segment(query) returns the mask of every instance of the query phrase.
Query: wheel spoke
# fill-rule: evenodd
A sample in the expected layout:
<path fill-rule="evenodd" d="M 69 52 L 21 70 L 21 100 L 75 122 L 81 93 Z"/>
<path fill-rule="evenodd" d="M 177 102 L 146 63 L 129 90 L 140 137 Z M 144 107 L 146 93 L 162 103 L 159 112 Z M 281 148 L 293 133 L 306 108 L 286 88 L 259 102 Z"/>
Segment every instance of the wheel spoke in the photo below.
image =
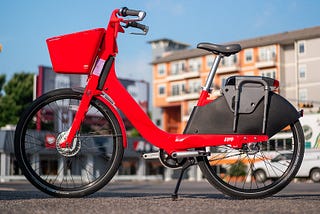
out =
<path fill-rule="evenodd" d="M 272 148 L 269 144 L 274 143 L 277 138 L 277 135 L 268 142 L 256 143 L 249 144 L 240 149 L 234 149 L 228 146 L 210 147 L 211 156 L 198 163 L 209 182 L 228 195 L 239 198 L 256 198 L 269 196 L 277 192 L 287 185 L 294 177 L 297 170 L 291 170 L 295 167 L 299 167 L 302 160 L 304 149 L 304 138 L 300 123 L 298 122 L 291 125 L 290 131 L 286 128 L 280 136 L 288 136 L 287 141 L 292 143 L 288 146 L 289 150 L 284 150 L 280 148 L 272 146 Z M 285 160 L 276 161 L 276 157 L 280 155 L 286 156 Z"/>
<path fill-rule="evenodd" d="M 23 124 L 17 125 L 17 132 L 22 134 L 15 141 L 17 150 L 16 153 L 17 159 L 26 177 L 36 181 L 33 183 L 41 183 L 41 186 L 35 185 L 40 189 L 52 195 L 57 196 L 75 197 L 92 193 L 105 185 L 113 176 L 120 164 L 123 152 L 122 137 L 118 123 L 112 111 L 103 106 L 100 100 L 93 100 L 82 123 L 80 128 L 70 148 L 56 148 L 61 141 L 58 137 L 62 132 L 65 136 L 71 125 L 81 99 L 82 95 L 69 89 L 62 89 L 48 93 L 45 99 L 39 99 L 35 100 L 33 105 L 36 110 L 32 110 L 23 120 Z"/>

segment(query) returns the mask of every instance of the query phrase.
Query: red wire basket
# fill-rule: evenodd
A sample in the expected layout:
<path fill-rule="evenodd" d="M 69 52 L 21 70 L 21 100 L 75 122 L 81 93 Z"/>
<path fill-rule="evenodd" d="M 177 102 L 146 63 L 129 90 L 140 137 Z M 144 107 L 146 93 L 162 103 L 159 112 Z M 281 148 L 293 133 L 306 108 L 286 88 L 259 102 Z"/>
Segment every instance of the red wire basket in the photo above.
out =
<path fill-rule="evenodd" d="M 81 74 L 86 74 L 90 73 L 92 67 L 95 61 L 96 56 L 100 46 L 105 31 L 104 27 L 95 29 L 64 35 L 53 37 L 46 40 L 49 51 L 50 57 L 54 71 L 58 73 Z"/>

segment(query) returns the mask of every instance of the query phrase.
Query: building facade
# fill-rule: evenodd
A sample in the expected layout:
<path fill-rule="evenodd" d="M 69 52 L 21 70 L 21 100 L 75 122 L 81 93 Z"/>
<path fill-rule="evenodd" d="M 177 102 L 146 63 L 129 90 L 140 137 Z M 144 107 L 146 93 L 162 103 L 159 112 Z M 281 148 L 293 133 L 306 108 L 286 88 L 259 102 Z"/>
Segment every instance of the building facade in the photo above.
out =
<path fill-rule="evenodd" d="M 316 51 L 320 49 L 320 27 L 313 27 L 300 30 L 282 33 L 250 39 L 232 42 L 241 44 L 242 49 L 239 53 L 223 58 L 217 71 L 214 82 L 213 91 L 211 95 L 213 99 L 220 94 L 220 89 L 224 84 L 227 78 L 234 75 L 265 76 L 274 78 L 280 81 L 280 87 L 278 92 L 289 100 L 292 104 L 298 108 L 306 108 L 307 112 L 315 112 L 319 110 L 320 94 L 316 92 L 320 90 L 320 76 L 317 69 L 320 68 L 320 52 Z M 164 54 L 152 61 L 153 69 L 153 105 L 162 109 L 162 122 L 164 130 L 173 133 L 182 133 L 191 112 L 197 101 L 201 88 L 204 84 L 213 62 L 214 56 L 206 51 L 198 49 L 183 49 Z M 154 40 L 155 44 L 161 40 Z M 157 47 L 154 43 L 152 47 Z"/>

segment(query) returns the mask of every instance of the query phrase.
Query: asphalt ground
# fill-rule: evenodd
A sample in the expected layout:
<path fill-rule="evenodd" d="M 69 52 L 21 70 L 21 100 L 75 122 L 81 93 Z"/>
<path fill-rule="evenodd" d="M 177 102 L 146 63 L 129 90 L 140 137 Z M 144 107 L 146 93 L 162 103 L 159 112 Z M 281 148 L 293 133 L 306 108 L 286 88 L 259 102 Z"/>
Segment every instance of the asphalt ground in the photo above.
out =
<path fill-rule="evenodd" d="M 274 196 L 263 199 L 245 200 L 237 200 L 229 198 L 218 191 L 205 181 L 199 182 L 183 181 L 181 185 L 179 197 L 177 201 L 172 201 L 171 194 L 174 189 L 175 181 L 166 182 L 160 181 L 131 181 L 129 182 L 112 182 L 98 192 L 90 196 L 76 199 L 62 198 L 54 198 L 39 191 L 26 182 L 22 182 L 0 183 L 0 213 L 70 213 L 154 213 L 163 213 L 167 214 L 172 213 L 235 213 L 239 214 L 244 213 L 305 213 L 319 213 L 320 209 L 320 184 L 314 183 L 305 183 L 301 182 L 289 184 L 284 190 Z"/>

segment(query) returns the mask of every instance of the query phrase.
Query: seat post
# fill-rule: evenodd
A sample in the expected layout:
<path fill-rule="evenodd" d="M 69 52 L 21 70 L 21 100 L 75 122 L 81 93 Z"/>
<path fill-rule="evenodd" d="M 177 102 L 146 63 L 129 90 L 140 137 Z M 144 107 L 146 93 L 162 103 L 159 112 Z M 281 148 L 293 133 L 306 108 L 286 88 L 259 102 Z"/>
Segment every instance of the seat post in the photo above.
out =
<path fill-rule="evenodd" d="M 215 57 L 215 58 L 209 74 L 206 81 L 205 86 L 204 85 L 203 90 L 208 91 L 206 92 L 211 93 L 211 86 L 216 73 L 218 67 L 221 59 L 223 58 L 223 55 L 220 54 Z"/>

